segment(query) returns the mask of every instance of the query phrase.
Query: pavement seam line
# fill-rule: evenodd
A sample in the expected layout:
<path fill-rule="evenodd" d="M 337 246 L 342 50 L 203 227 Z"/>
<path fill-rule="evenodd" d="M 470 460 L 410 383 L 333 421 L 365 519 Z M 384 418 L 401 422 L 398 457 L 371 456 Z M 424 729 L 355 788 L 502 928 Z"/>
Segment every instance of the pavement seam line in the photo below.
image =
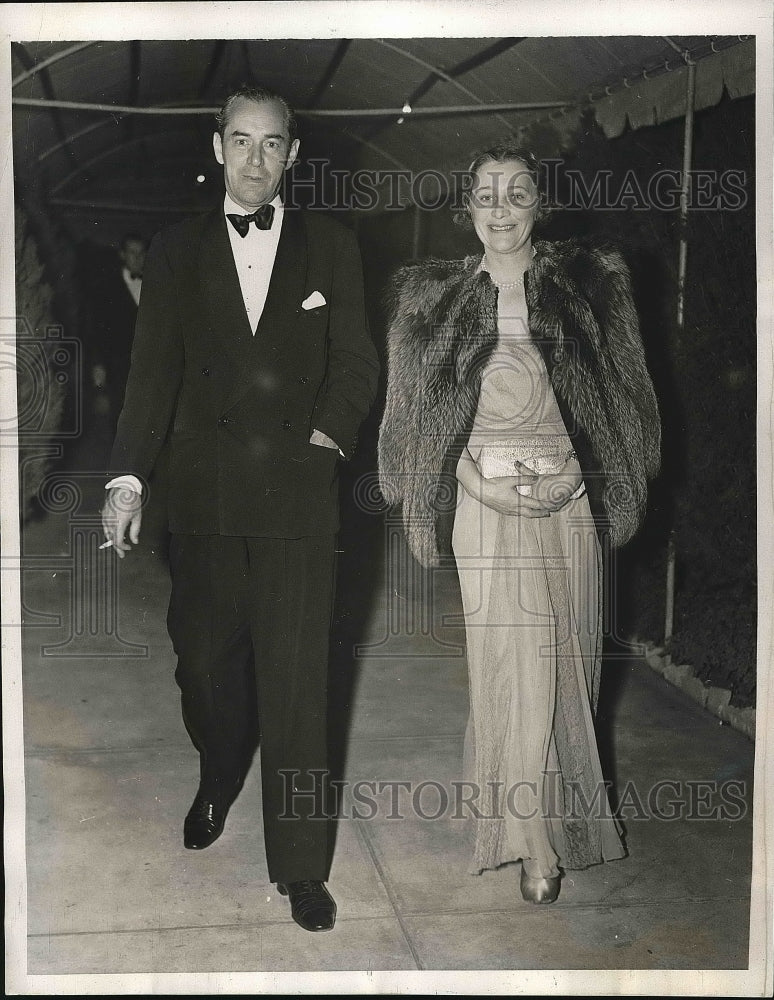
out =
<path fill-rule="evenodd" d="M 414 945 L 398 906 L 397 898 L 387 874 L 387 870 L 380 860 L 377 848 L 372 842 L 360 820 L 355 820 L 355 827 L 361 842 L 367 851 L 387 895 L 394 914 L 416 966 L 417 970 L 421 971 L 425 968 Z"/>
<path fill-rule="evenodd" d="M 106 929 L 36 932 L 27 934 L 27 940 L 38 940 L 52 938 L 80 937 L 102 935 L 157 934 L 184 931 L 245 930 L 253 931 L 271 927 L 295 927 L 292 918 L 260 922 L 176 925 L 139 928 L 116 928 Z M 391 919 L 389 915 L 375 915 L 373 916 L 349 917 L 337 918 L 337 923 L 360 923 Z"/>

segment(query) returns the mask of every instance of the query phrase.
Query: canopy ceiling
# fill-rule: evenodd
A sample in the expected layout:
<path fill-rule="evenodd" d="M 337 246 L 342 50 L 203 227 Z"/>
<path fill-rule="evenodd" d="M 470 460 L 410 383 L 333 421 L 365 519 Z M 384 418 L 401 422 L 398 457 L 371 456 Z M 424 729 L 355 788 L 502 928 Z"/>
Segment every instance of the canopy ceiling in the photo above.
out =
<path fill-rule="evenodd" d="M 137 41 L 12 42 L 14 156 L 18 188 L 34 183 L 46 201 L 70 212 L 110 211 L 121 205 L 139 213 L 194 211 L 212 203 L 220 174 L 211 153 L 212 114 L 230 88 L 250 79 L 280 91 L 298 110 L 304 160 L 328 158 L 337 170 L 447 170 L 465 166 L 473 152 L 509 133 L 518 134 L 538 121 L 552 122 L 558 148 L 570 146 L 582 114 L 591 108 L 607 137 L 684 114 L 686 63 L 696 61 L 696 109 L 718 103 L 725 89 L 732 98 L 754 93 L 755 38 L 729 37 L 596 36 L 579 37 Z"/>

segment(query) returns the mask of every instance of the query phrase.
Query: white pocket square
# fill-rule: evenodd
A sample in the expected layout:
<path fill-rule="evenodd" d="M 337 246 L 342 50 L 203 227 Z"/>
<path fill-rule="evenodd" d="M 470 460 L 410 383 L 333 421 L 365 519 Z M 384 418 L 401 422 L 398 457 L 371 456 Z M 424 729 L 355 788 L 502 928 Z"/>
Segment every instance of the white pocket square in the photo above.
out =
<path fill-rule="evenodd" d="M 302 302 L 302 308 L 305 310 L 309 310 L 326 305 L 326 301 L 323 295 L 319 291 L 315 290 Z"/>

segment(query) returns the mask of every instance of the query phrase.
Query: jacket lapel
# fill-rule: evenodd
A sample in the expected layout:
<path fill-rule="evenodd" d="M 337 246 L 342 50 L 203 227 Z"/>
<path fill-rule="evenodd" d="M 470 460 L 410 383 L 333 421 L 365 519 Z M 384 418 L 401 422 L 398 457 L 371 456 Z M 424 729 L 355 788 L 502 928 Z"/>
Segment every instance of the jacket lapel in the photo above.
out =
<path fill-rule="evenodd" d="M 244 352 L 252 339 L 251 332 L 227 230 L 227 223 L 222 209 L 218 209 L 208 219 L 203 231 L 199 262 L 200 286 L 203 290 L 211 329 L 240 368 L 244 363 Z"/>
<path fill-rule="evenodd" d="M 275 330 L 297 314 L 302 302 L 306 277 L 308 256 L 306 230 L 301 213 L 297 210 L 285 209 L 280 239 L 264 308 L 255 333 L 255 341 L 258 345 L 267 337 L 271 337 Z"/>

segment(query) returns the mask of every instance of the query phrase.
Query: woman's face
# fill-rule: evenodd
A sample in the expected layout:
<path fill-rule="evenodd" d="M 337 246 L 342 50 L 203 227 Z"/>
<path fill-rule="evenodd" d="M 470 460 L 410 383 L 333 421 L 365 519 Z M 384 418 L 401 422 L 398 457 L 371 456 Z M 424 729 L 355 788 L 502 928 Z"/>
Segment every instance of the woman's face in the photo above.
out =
<path fill-rule="evenodd" d="M 481 165 L 476 172 L 470 194 L 469 210 L 474 228 L 481 242 L 487 250 L 499 254 L 513 254 L 529 243 L 539 205 L 538 190 L 525 164 L 519 160 L 499 162 L 488 161 Z"/>

